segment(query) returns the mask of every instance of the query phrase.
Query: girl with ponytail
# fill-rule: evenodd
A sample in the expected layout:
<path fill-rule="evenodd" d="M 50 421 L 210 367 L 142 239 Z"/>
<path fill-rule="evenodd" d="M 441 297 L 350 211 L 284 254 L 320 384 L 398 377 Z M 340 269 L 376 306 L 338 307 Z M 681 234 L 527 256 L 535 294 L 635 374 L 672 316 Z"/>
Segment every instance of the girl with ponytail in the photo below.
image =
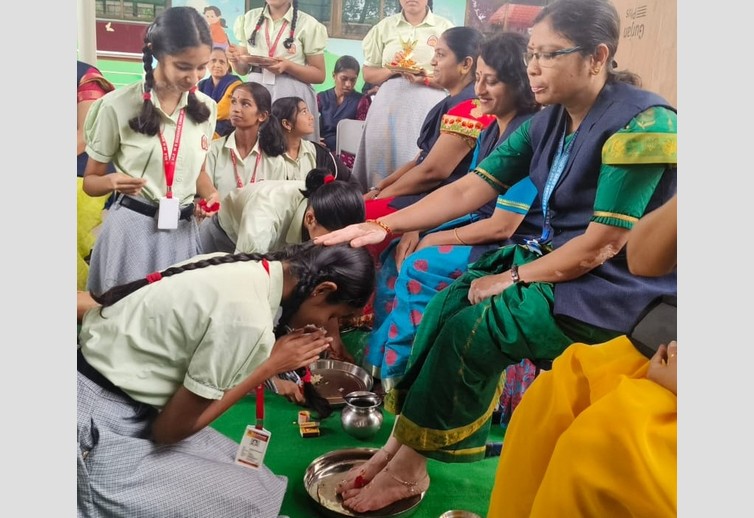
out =
<path fill-rule="evenodd" d="M 286 478 L 274 475 L 265 465 L 252 470 L 233 463 L 238 444 L 208 426 L 237 401 L 275 375 L 308 366 L 329 348 L 331 339 L 321 327 L 331 319 L 352 315 L 365 305 L 374 287 L 374 264 L 368 251 L 347 246 L 321 247 L 309 242 L 267 254 L 210 254 L 197 257 L 92 297 L 101 305 L 84 313 L 78 355 L 77 402 L 77 473 L 79 516 L 205 516 L 234 518 L 238 516 L 278 516 L 286 487 Z"/>
<path fill-rule="evenodd" d="M 229 59 L 235 72 L 240 75 L 248 75 L 246 79 L 262 84 L 271 91 L 273 102 L 280 97 L 295 96 L 303 98 L 315 120 L 315 131 L 306 138 L 319 143 L 319 116 L 313 84 L 323 84 L 326 76 L 324 52 L 328 39 L 326 27 L 315 18 L 299 9 L 298 0 L 267 0 L 263 8 L 251 9 L 237 19 L 234 25 L 234 34 L 240 45 L 230 45 L 228 49 Z"/>
<path fill-rule="evenodd" d="M 231 95 L 230 108 L 230 122 L 234 129 L 226 137 L 213 141 L 207 157 L 207 172 L 218 191 L 221 200 L 234 190 L 264 180 L 286 180 L 281 155 L 285 149 L 285 141 L 281 126 L 271 114 L 272 102 L 270 92 L 259 83 L 245 82 L 236 87 Z"/>
<path fill-rule="evenodd" d="M 198 229 L 193 201 L 197 195 L 210 207 L 218 200 L 218 193 L 203 168 L 216 123 L 217 105 L 210 97 L 196 90 L 197 83 L 206 73 L 213 42 L 206 20 L 196 9 L 189 7 L 173 7 L 162 12 L 146 30 L 143 49 L 144 81 L 118 89 L 93 103 L 85 122 L 88 160 L 84 173 L 83 190 L 90 196 L 117 195 L 92 250 L 87 290 L 97 293 L 198 254 Z M 105 175 L 109 161 L 115 165 L 116 172 Z M 208 214 L 199 207 L 196 213 L 199 218 Z"/>

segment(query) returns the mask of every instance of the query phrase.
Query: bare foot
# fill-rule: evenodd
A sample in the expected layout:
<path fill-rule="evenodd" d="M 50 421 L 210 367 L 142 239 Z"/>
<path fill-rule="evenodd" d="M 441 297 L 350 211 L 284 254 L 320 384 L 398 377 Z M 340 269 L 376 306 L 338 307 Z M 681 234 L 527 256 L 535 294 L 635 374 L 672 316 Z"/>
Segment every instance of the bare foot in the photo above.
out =
<path fill-rule="evenodd" d="M 376 474 L 384 469 L 393 456 L 384 449 L 380 449 L 374 454 L 364 463 L 354 467 L 348 472 L 346 476 L 336 487 L 336 494 L 341 494 L 345 491 L 362 488 L 372 480 Z"/>
<path fill-rule="evenodd" d="M 384 470 L 378 473 L 368 485 L 360 490 L 351 490 L 343 495 L 343 506 L 359 513 L 378 510 L 396 502 L 418 495 L 429 488 L 429 478 L 426 471 L 410 482 L 392 472 L 387 465 Z"/>

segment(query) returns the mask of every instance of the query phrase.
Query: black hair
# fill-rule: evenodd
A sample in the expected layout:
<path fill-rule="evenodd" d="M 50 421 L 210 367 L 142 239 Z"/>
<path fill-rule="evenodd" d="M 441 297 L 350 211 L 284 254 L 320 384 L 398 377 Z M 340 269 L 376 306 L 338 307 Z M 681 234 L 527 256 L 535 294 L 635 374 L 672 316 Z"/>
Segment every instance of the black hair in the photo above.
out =
<path fill-rule="evenodd" d="M 553 30 L 573 42 L 575 46 L 582 47 L 581 54 L 587 56 L 594 52 L 598 45 L 605 44 L 608 49 L 608 56 L 606 61 L 608 82 L 623 82 L 639 86 L 641 82 L 639 75 L 627 70 L 620 71 L 616 70 L 617 64 L 614 60 L 617 51 L 620 38 L 620 18 L 614 4 L 609 0 L 557 0 L 542 9 L 534 19 L 533 25 L 546 20 L 551 24 Z"/>
<path fill-rule="evenodd" d="M 246 90 L 252 97 L 259 111 L 268 113 L 268 117 L 260 126 L 258 132 L 260 147 L 265 154 L 271 156 L 278 156 L 285 151 L 285 140 L 281 125 L 277 120 L 272 121 L 272 102 L 271 95 L 268 89 L 257 82 L 250 81 L 239 84 L 234 90 L 241 89 Z"/>
<path fill-rule="evenodd" d="M 283 131 L 282 121 L 287 120 L 294 126 L 298 115 L 300 113 L 299 104 L 302 103 L 307 104 L 302 98 L 295 96 L 289 96 L 287 97 L 282 97 L 275 100 L 272 105 L 271 115 L 279 122 L 281 131 Z"/>
<path fill-rule="evenodd" d="M 516 111 L 518 114 L 533 113 L 539 110 L 540 106 L 536 101 L 530 86 L 526 65 L 522 58 L 527 49 L 528 37 L 520 33 L 507 31 L 498 34 L 486 40 L 481 47 L 480 56 L 488 66 L 494 69 L 497 79 L 505 84 L 515 98 Z"/>
<path fill-rule="evenodd" d="M 352 70 L 356 71 L 357 76 L 360 71 L 360 66 L 358 61 L 353 56 L 347 55 L 343 55 L 335 61 L 334 69 L 333 73 L 336 74 L 345 70 Z"/>
<path fill-rule="evenodd" d="M 227 28 L 227 23 L 225 19 L 221 17 L 222 13 L 220 9 L 216 6 L 208 6 L 204 8 L 203 13 L 205 13 L 208 11 L 212 11 L 218 17 L 220 22 L 220 26 L 224 28 Z"/>
<path fill-rule="evenodd" d="M 292 0 L 293 11 L 289 35 L 283 42 L 283 48 L 290 49 L 294 41 L 294 37 L 298 14 L 298 0 Z M 254 29 L 248 41 L 251 46 L 255 46 L 256 36 L 257 33 L 261 28 L 264 21 L 264 14 L 268 7 L 266 2 L 261 12 Z"/>
<path fill-rule="evenodd" d="M 359 186 L 346 181 L 336 180 L 328 170 L 321 168 L 313 168 L 307 175 L 305 182 L 306 189 L 301 191 L 303 195 L 308 201 L 308 207 L 312 208 L 315 218 L 320 225 L 329 231 L 337 230 L 352 224 L 365 222 L 365 203 Z"/>
<path fill-rule="evenodd" d="M 476 69 L 476 60 L 479 55 L 484 38 L 483 34 L 478 30 L 474 28 L 465 26 L 460 26 L 447 29 L 440 36 L 446 43 L 455 56 L 457 61 L 460 63 L 467 57 L 472 58 L 471 77 L 474 77 Z"/>
<path fill-rule="evenodd" d="M 162 282 L 165 278 L 198 269 L 243 261 L 259 261 L 263 259 L 286 262 L 290 272 L 297 280 L 294 292 L 288 299 L 282 302 L 282 315 L 279 321 L 280 330 L 285 328 L 305 300 L 320 283 L 329 281 L 337 284 L 337 289 L 328 294 L 326 302 L 330 304 L 346 304 L 355 309 L 362 309 L 367 302 L 374 288 L 375 278 L 375 268 L 374 261 L 367 248 L 353 248 L 346 244 L 329 246 L 315 245 L 311 240 L 301 244 L 290 245 L 282 250 L 268 253 L 244 253 L 219 255 L 168 268 L 160 272 L 161 279 L 154 282 Z M 92 298 L 101 305 L 100 311 L 150 283 L 146 277 L 114 287 L 101 294 L 91 293 Z"/>
<path fill-rule="evenodd" d="M 145 73 L 144 88 L 145 97 L 140 113 L 129 121 L 130 128 L 139 133 L 153 136 L 159 132 L 161 120 L 150 97 L 154 84 L 153 57 L 159 61 L 162 57 L 176 55 L 187 49 L 204 45 L 213 48 L 209 25 L 204 17 L 193 7 L 178 6 L 169 8 L 159 14 L 146 30 L 142 52 L 142 59 Z M 200 123 L 207 121 L 210 116 L 210 108 L 196 97 L 195 91 L 193 87 L 188 94 L 186 113 L 193 122 Z"/>

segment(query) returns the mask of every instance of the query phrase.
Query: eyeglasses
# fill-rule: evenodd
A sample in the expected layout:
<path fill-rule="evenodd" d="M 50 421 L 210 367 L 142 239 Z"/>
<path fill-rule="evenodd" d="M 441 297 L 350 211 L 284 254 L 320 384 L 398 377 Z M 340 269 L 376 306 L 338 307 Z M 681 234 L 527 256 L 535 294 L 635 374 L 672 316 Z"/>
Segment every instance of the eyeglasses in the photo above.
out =
<path fill-rule="evenodd" d="M 548 52 L 525 52 L 523 55 L 523 59 L 526 66 L 529 66 L 532 60 L 536 60 L 539 66 L 544 68 L 553 67 L 556 57 L 573 53 L 582 50 L 581 46 L 574 47 Z"/>

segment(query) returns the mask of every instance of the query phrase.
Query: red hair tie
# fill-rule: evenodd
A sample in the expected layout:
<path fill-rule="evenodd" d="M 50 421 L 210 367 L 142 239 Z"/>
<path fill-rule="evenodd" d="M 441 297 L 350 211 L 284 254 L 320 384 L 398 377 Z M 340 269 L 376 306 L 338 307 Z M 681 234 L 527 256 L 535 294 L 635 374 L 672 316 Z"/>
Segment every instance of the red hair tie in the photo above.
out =
<path fill-rule="evenodd" d="M 302 378 L 302 382 L 305 383 L 311 383 L 311 372 L 309 368 L 307 367 L 304 375 Z"/>
<path fill-rule="evenodd" d="M 197 88 L 196 84 L 195 86 L 190 87 L 189 93 L 193 94 L 194 93 L 196 92 Z"/>
<path fill-rule="evenodd" d="M 328 175 L 324 177 L 324 184 L 327 184 L 331 182 L 335 181 L 335 177 L 332 175 Z"/>
<path fill-rule="evenodd" d="M 147 280 L 149 284 L 153 283 L 162 279 L 162 275 L 161 272 L 157 271 L 152 273 L 151 273 L 146 276 L 146 280 Z"/>
<path fill-rule="evenodd" d="M 144 92 L 143 95 L 143 100 L 146 101 L 151 101 L 151 92 Z"/>

